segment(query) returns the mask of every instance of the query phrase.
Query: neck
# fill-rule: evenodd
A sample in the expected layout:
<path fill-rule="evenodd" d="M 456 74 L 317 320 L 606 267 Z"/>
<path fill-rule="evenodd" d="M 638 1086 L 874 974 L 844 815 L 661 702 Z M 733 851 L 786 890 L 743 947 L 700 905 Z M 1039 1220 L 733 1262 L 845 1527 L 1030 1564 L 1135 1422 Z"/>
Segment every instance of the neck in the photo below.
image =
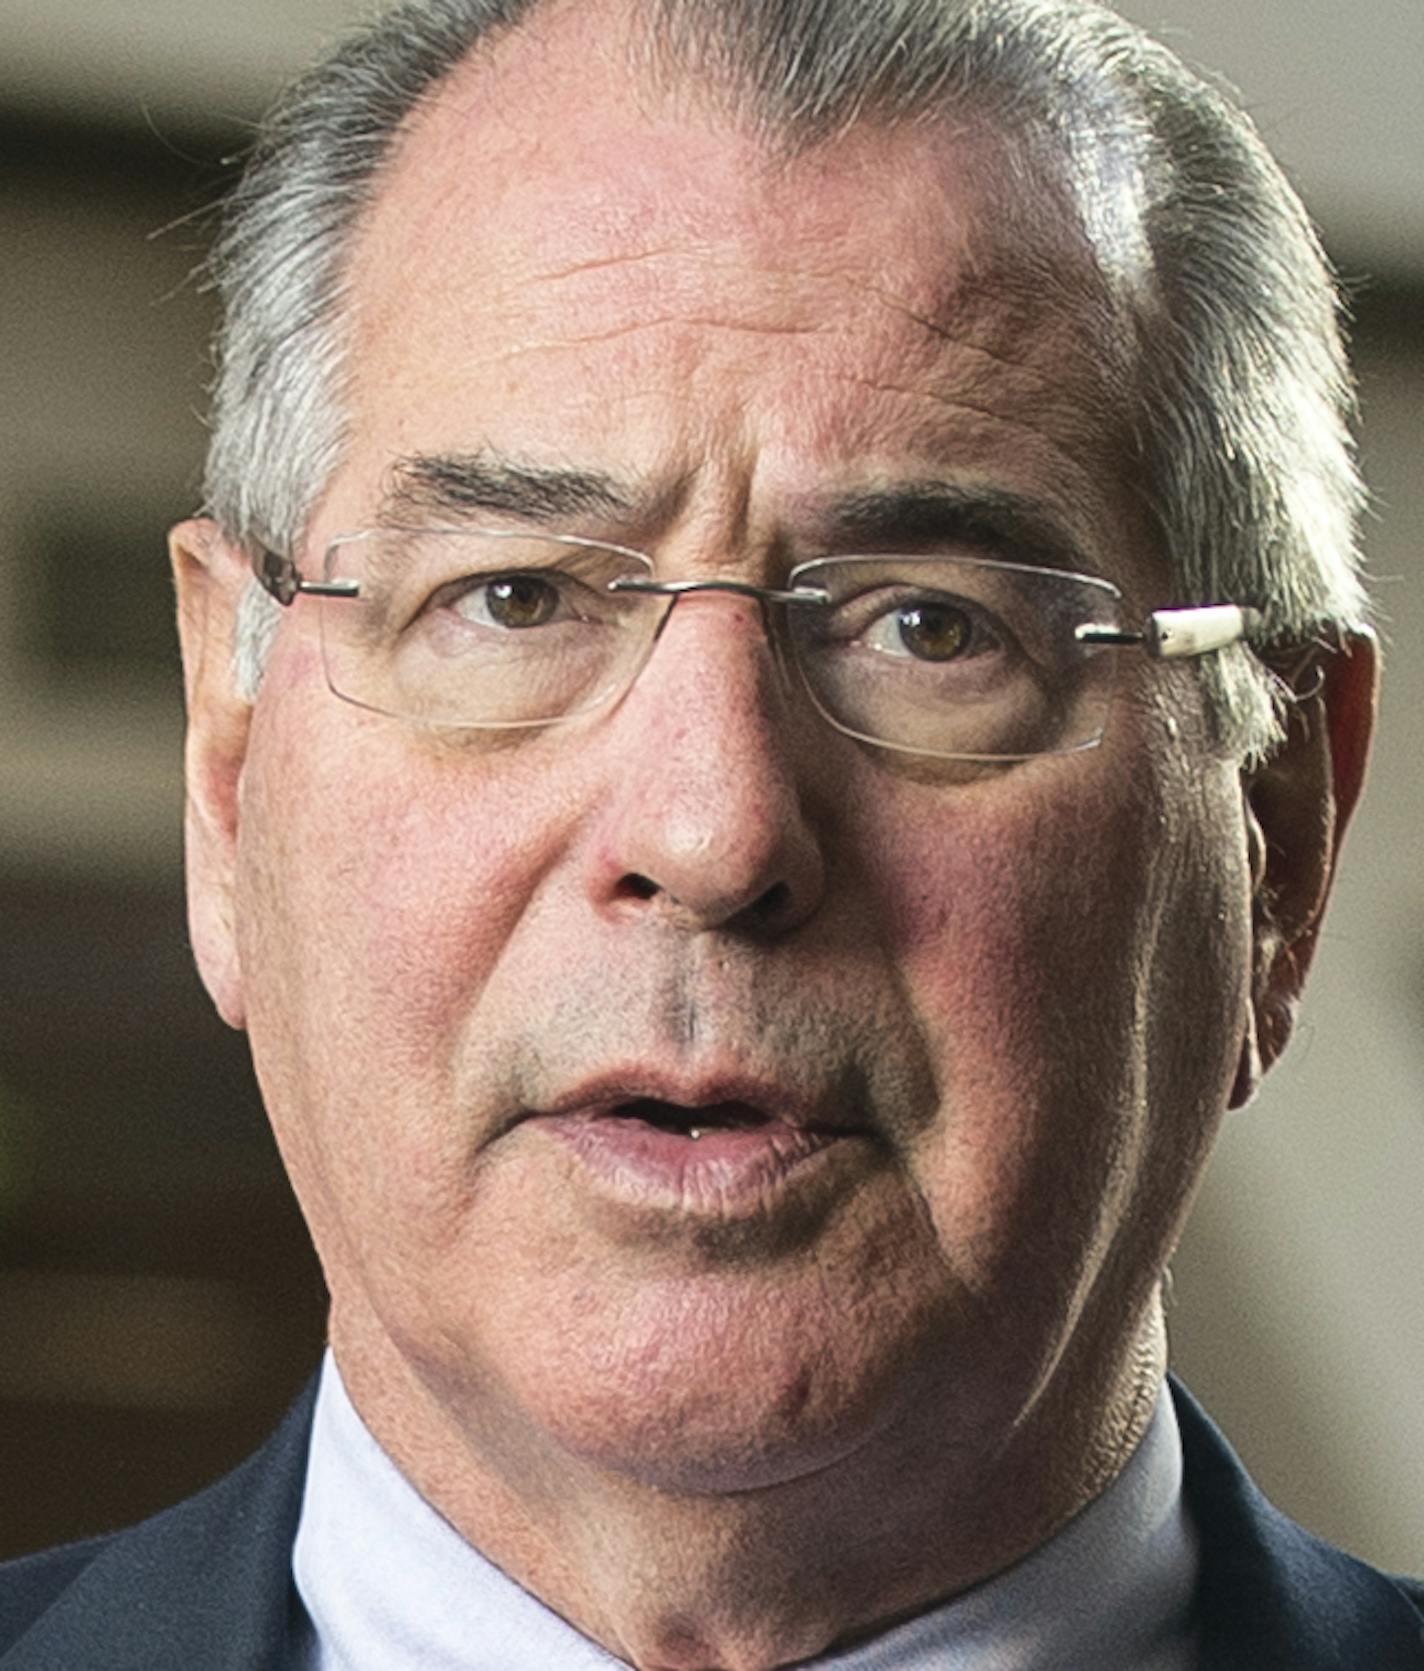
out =
<path fill-rule="evenodd" d="M 333 1323 L 333 1343 L 348 1392 L 372 1434 L 423 1496 L 465 1537 L 511 1577 L 586 1634 L 641 1671 L 771 1671 L 874 1633 L 982 1582 L 1037 1548 L 1114 1479 L 1146 1429 L 1165 1362 L 1160 1316 L 1155 1310 L 1104 1397 L 1085 1403 L 1052 1384 L 997 1450 L 945 1440 L 927 1445 L 923 1422 L 878 1432 L 847 1456 L 771 1487 L 720 1494 L 671 1490 L 585 1462 L 483 1401 L 479 1413 L 459 1416 L 395 1355 L 372 1352 Z"/>

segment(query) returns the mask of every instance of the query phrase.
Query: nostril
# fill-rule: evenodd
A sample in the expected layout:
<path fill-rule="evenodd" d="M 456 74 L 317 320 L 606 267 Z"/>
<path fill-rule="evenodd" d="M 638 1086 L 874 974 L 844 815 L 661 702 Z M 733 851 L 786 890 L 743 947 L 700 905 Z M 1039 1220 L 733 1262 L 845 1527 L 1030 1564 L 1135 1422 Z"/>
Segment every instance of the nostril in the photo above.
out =
<path fill-rule="evenodd" d="M 756 915 L 764 921 L 770 922 L 785 914 L 791 903 L 791 890 L 785 882 L 778 882 L 765 891 L 755 903 L 754 910 Z"/>

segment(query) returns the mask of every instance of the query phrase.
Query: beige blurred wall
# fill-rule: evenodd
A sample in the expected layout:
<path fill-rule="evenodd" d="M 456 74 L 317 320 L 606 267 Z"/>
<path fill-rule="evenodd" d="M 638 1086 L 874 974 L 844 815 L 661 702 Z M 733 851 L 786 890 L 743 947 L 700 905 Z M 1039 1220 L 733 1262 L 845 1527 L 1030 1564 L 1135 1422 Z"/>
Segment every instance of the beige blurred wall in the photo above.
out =
<path fill-rule="evenodd" d="M 1377 509 L 1368 540 L 1387 636 L 1384 698 L 1370 784 L 1351 832 L 1295 1042 L 1252 1107 L 1231 1117 L 1177 1261 L 1171 1328 L 1175 1364 L 1219 1419 L 1272 1495 L 1309 1524 L 1380 1564 L 1416 1571 L 1424 1567 L 1424 947 L 1424 570 L 1424 485 L 1419 440 L 1424 430 L 1424 323 L 1414 302 L 1412 326 L 1398 318 L 1359 355 L 1365 402 L 1364 458 Z"/>
<path fill-rule="evenodd" d="M 1178 1260 L 1172 1323 L 1175 1359 L 1281 1503 L 1321 1531 L 1384 1565 L 1424 1569 L 1424 1215 L 1424 877 L 1419 833 L 1424 827 L 1424 605 L 1420 575 L 1424 496 L 1418 460 L 1424 384 L 1424 242 L 1392 225 L 1374 246 L 1388 251 L 1397 309 L 1371 304 L 1360 357 L 1365 393 L 1365 461 L 1378 506 L 1369 541 L 1390 639 L 1385 704 L 1372 785 L 1349 845 L 1297 1043 L 1253 1109 L 1233 1117 Z M 155 208 L 142 192 L 59 195 L 20 182 L 0 190 L 0 245 L 7 253 L 0 322 L 0 867 L 19 873 L 172 875 L 180 861 L 177 682 L 145 675 L 117 685 L 55 682 L 20 651 L 33 587 L 16 555 L 27 510 L 38 490 L 87 493 L 96 506 L 143 504 L 177 516 L 193 503 L 200 440 L 202 302 L 182 286 L 195 240 L 181 232 L 156 239 Z M 129 83 L 154 78 L 145 109 L 184 110 L 180 65 L 144 56 L 111 8 L 98 8 Z M 243 13 L 185 3 L 182 25 L 237 57 L 252 38 Z M 37 111 L 62 95 L 64 51 L 51 38 L 16 106 Z M 226 119 L 242 113 L 291 52 L 267 40 L 259 67 L 243 56 Z M 92 38 L 75 49 L 77 109 L 96 110 Z M 1370 266 L 1368 231 L 1351 241 L 1348 217 L 1331 245 L 1350 272 Z M 131 551 L 134 564 L 162 563 L 160 528 Z M 307 9 L 290 35 L 305 54 L 319 33 Z M 1211 57 L 1211 32 L 1200 25 L 1190 41 L 1197 57 Z M 1305 119 L 1276 92 L 1277 120 Z M 84 29 L 81 14 L 57 7 L 68 28 Z M 4 0 L 0 40 L 19 14 Z M 1162 1 L 1178 25 L 1192 8 Z"/>

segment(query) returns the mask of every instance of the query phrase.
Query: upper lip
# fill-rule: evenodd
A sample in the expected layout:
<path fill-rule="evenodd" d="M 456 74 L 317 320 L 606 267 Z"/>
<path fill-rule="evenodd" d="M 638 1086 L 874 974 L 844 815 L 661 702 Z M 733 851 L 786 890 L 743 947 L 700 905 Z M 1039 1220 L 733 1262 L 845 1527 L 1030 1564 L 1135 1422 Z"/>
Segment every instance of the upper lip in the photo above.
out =
<path fill-rule="evenodd" d="M 847 1132 L 866 1131 L 867 1124 L 853 1120 L 844 1100 L 830 1086 L 814 1097 L 773 1078 L 739 1073 L 704 1076 L 682 1076 L 661 1071 L 638 1068 L 601 1073 L 581 1081 L 542 1104 L 527 1110 L 524 1117 L 557 1116 L 582 1111 L 612 1110 L 620 1104 L 649 1099 L 693 1110 L 742 1103 L 769 1121 L 777 1121 L 801 1130 Z"/>

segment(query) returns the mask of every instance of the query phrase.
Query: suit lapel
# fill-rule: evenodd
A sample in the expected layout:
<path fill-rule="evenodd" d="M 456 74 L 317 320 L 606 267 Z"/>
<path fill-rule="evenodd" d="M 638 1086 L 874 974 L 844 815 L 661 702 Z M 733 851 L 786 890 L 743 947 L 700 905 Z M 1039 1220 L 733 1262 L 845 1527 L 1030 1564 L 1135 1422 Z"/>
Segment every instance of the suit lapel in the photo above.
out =
<path fill-rule="evenodd" d="M 293 1624 L 301 1617 L 291 1582 L 291 1550 L 299 1515 L 315 1387 L 312 1383 L 269 1442 L 241 1468 L 195 1498 L 101 1544 L 96 1555 L 8 1653 L 0 1654 L 0 1671 L 195 1671 L 285 1671 L 291 1663 Z"/>
<path fill-rule="evenodd" d="M 1275 1509 L 1254 1486 L 1225 1440 L 1183 1388 L 1172 1382 L 1184 1449 L 1186 1500 L 1201 1536 L 1201 1574 L 1199 1594 L 1203 1671 L 1371 1671 L 1424 1671 L 1424 1620 L 1399 1587 L 1383 1575 L 1311 1536 Z"/>
<path fill-rule="evenodd" d="M 0 1659 L 1 1671 L 290 1671 L 300 1614 L 291 1581 L 291 1554 L 300 1508 L 315 1387 L 313 1382 L 268 1444 L 239 1470 L 191 1501 L 100 1544 L 96 1554 L 27 1632 Z M 1180 1385 L 1172 1383 L 1184 1447 L 1186 1499 L 1201 1535 L 1200 1623 L 1204 1671 L 1424 1671 L 1424 1620 L 1400 1587 L 1375 1571 L 1314 1539 L 1275 1510 L 1252 1484 L 1223 1438 Z"/>

